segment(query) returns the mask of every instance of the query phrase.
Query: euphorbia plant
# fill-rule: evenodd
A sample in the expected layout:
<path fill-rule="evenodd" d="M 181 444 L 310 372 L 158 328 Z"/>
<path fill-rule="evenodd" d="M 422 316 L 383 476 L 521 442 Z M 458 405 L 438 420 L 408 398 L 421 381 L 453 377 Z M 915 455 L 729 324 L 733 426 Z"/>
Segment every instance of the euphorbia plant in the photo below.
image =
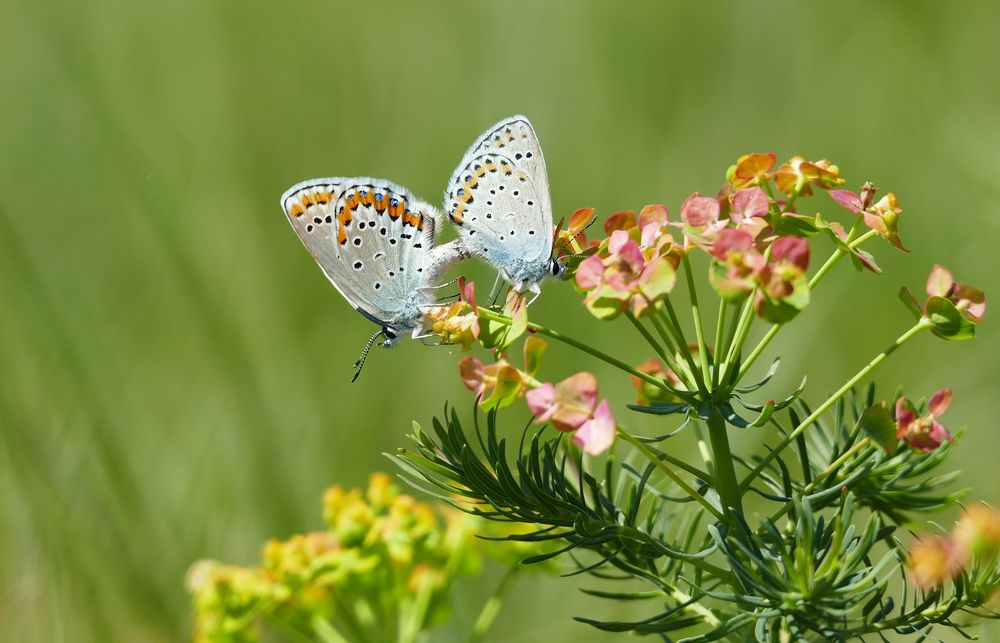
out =
<path fill-rule="evenodd" d="M 686 641 L 739 641 L 846 640 L 892 632 L 920 635 L 939 625 L 959 628 L 978 617 L 993 617 L 1000 583 L 998 517 L 984 506 L 971 507 L 950 535 L 914 535 L 923 515 L 948 511 L 963 494 L 948 488 L 954 476 L 938 471 L 963 432 L 950 433 L 938 419 L 951 401 L 951 390 L 938 391 L 927 404 L 909 397 L 877 398 L 871 376 L 892 353 L 925 334 L 952 341 L 971 339 L 985 312 L 985 295 L 936 265 L 928 278 L 924 303 L 905 289 L 899 293 L 916 319 L 830 395 L 806 403 L 805 384 L 785 396 L 760 395 L 778 368 L 778 359 L 756 383 L 748 379 L 771 340 L 806 308 L 831 270 L 847 256 L 860 272 L 882 273 L 868 247 L 880 238 L 902 251 L 898 197 L 866 182 L 857 193 L 846 190 L 837 165 L 795 157 L 780 166 L 774 154 L 749 154 L 738 159 L 715 196 L 691 194 L 673 218 L 662 204 L 613 214 L 604 221 L 604 238 L 588 238 L 593 209 L 578 209 L 555 238 L 587 314 L 635 333 L 648 346 L 649 358 L 635 366 L 600 348 L 604 336 L 576 338 L 528 316 L 528 309 L 514 292 L 501 309 L 477 306 L 465 284 L 461 303 L 432 314 L 444 340 L 493 350 L 495 363 L 469 355 L 460 360 L 461 376 L 482 409 L 473 415 L 474 438 L 453 408 L 428 431 L 415 432 L 416 451 L 401 450 L 396 458 L 413 478 L 436 485 L 472 514 L 523 525 L 518 541 L 559 541 L 564 558 L 580 572 L 645 582 L 648 591 L 591 591 L 600 598 L 650 601 L 649 617 L 635 622 L 610 622 L 591 617 L 578 619 L 604 630 L 659 634 L 666 640 L 682 630 Z M 540 362 L 547 340 L 565 343 L 631 377 L 639 394 L 635 404 L 599 398 L 597 377 L 590 372 L 558 373 Z M 676 453 L 668 439 L 683 430 L 697 432 L 702 461 L 692 463 Z M 627 428 L 627 410 L 662 417 L 665 427 L 654 436 L 638 435 Z M 525 429 L 503 428 L 504 409 L 524 397 L 536 421 Z M 755 431 L 766 448 L 752 452 L 734 451 L 730 437 L 737 431 Z M 523 369 L 509 362 L 512 346 L 525 337 Z M 756 345 L 747 344 L 754 323 L 769 325 Z"/>

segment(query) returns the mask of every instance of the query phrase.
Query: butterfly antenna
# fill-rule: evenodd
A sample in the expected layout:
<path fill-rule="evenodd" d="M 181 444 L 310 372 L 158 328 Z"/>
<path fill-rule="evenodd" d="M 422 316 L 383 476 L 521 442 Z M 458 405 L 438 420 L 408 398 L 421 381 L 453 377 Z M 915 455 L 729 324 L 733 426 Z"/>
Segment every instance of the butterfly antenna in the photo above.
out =
<path fill-rule="evenodd" d="M 597 220 L 597 215 L 595 214 L 580 231 L 580 233 L 584 232 L 592 226 Z M 563 218 L 555 228 L 555 233 L 553 239 L 553 245 L 554 247 L 558 238 L 558 234 L 563 224 Z M 570 248 L 569 243 L 563 245 L 558 249 L 566 254 L 569 254 Z M 575 257 L 581 255 L 569 255 Z"/>
<path fill-rule="evenodd" d="M 357 380 L 361 373 L 368 355 L 376 340 L 383 335 L 384 330 L 380 330 L 373 334 L 367 342 L 358 360 L 354 364 L 356 371 L 351 381 L 352 383 Z"/>

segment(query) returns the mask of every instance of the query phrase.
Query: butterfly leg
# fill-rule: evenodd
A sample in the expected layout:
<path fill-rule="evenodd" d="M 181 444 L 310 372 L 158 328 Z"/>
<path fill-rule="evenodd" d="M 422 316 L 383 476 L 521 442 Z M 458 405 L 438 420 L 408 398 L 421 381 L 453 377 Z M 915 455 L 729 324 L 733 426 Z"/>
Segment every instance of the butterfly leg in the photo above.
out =
<path fill-rule="evenodd" d="M 493 285 L 490 292 L 489 298 L 491 302 L 491 307 L 495 306 L 501 289 L 502 277 L 501 273 L 498 273 L 496 277 Z"/>
<path fill-rule="evenodd" d="M 530 300 L 528 300 L 527 305 L 529 306 L 539 297 L 541 293 L 540 284 L 536 282 L 527 287 L 527 292 L 533 293 Z"/>

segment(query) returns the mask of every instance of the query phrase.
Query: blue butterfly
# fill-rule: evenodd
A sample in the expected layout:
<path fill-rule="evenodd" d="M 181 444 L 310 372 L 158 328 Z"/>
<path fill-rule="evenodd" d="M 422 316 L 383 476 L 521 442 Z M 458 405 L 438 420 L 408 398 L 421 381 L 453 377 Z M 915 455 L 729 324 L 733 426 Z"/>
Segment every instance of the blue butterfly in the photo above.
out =
<path fill-rule="evenodd" d="M 356 366 L 362 365 L 372 344 L 381 336 L 383 346 L 392 347 L 406 332 L 420 338 L 426 308 L 435 304 L 435 292 L 439 278 L 451 265 L 466 254 L 455 241 L 434 247 L 435 225 L 442 213 L 415 197 L 406 189 L 383 179 L 338 177 L 308 180 L 292 187 L 281 197 L 281 205 L 294 230 L 335 288 L 360 314 L 382 327 L 369 341 Z"/>
<path fill-rule="evenodd" d="M 469 253 L 480 257 L 497 269 L 501 277 L 520 292 L 540 293 L 540 282 L 548 276 L 560 277 L 564 266 L 553 256 L 553 230 L 552 211 L 546 167 L 538 140 L 528 118 L 518 115 L 502 120 L 483 133 L 468 150 L 451 178 L 445 197 L 445 207 L 450 219 L 458 228 L 460 245 Z"/>

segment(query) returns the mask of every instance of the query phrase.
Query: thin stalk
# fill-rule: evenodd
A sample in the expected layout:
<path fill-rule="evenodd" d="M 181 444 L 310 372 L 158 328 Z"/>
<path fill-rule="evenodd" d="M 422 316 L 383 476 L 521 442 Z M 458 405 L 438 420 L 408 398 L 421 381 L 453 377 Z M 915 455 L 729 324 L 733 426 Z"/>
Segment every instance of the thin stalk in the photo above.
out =
<path fill-rule="evenodd" d="M 664 381 L 642 372 L 611 356 L 578 340 L 565 335 L 559 332 L 528 321 L 527 328 L 532 331 L 546 336 L 574 347 L 595 357 L 625 372 L 668 392 L 676 393 L 676 390 L 671 387 Z M 478 317 L 487 319 L 508 325 L 512 323 L 511 319 L 503 315 L 498 314 L 486 308 L 478 307 Z"/>
<path fill-rule="evenodd" d="M 733 459 L 728 438 L 726 423 L 720 412 L 714 408 L 707 422 L 715 467 L 716 487 L 727 513 L 731 510 L 735 511 L 739 516 L 743 516 L 742 497 L 739 483 L 736 477 Z"/>
<path fill-rule="evenodd" d="M 702 375 L 702 380 L 706 383 L 706 387 L 711 393 L 714 375 L 710 372 L 708 362 L 707 347 L 705 342 L 700 309 L 693 275 L 688 256 L 685 252 L 682 257 L 690 301 L 693 322 L 699 349 L 699 359 Z"/>
<path fill-rule="evenodd" d="M 816 476 L 814 480 L 803 488 L 800 496 L 806 496 L 814 490 L 820 481 L 826 478 L 838 469 L 859 451 L 870 444 L 870 439 L 866 437 L 862 439 Z M 773 522 L 777 520 L 794 506 L 793 501 L 788 501 L 769 519 Z"/>
<path fill-rule="evenodd" d="M 701 372 L 691 353 L 686 340 L 683 335 L 682 328 L 669 298 L 664 298 L 662 307 L 657 309 L 665 312 L 667 316 L 667 326 L 675 336 L 678 347 L 689 367 L 699 390 L 707 394 L 707 389 L 704 380 L 701 376 Z"/>
<path fill-rule="evenodd" d="M 658 310 L 654 310 L 652 315 L 650 315 L 650 319 L 664 343 L 666 350 L 670 351 L 674 356 L 669 363 L 669 366 L 689 390 L 696 390 L 697 387 L 689 375 L 686 369 L 680 367 L 676 357 L 679 352 L 674 346 L 669 334 L 663 323 L 660 319 Z"/>
<path fill-rule="evenodd" d="M 625 315 L 627 318 L 659 356 L 668 367 L 672 361 L 663 348 L 656 340 L 644 325 L 630 312 L 626 312 Z"/>
<path fill-rule="evenodd" d="M 742 378 L 781 328 L 784 324 L 774 324 L 764 336 L 743 363 L 735 381 L 739 381 Z M 839 246 L 808 282 L 809 289 L 813 290 L 831 269 L 848 252 Z M 848 244 L 850 248 L 854 248 L 878 233 L 874 230 L 870 230 Z M 850 241 L 858 225 L 856 223 L 847 236 Z"/>
<path fill-rule="evenodd" d="M 712 381 L 713 391 L 717 388 L 719 381 L 719 374 L 720 362 L 718 361 L 724 350 L 723 343 L 724 339 L 725 321 L 728 304 L 725 300 L 720 300 L 719 305 L 717 320 L 715 340 L 713 348 L 714 354 L 712 376 Z"/>
<path fill-rule="evenodd" d="M 650 449 L 642 442 L 620 427 L 617 428 L 617 436 L 631 444 L 662 472 L 665 474 L 693 499 L 701 504 L 707 511 L 720 520 L 724 520 L 724 516 L 691 486 L 686 482 Z"/>
<path fill-rule="evenodd" d="M 515 577 L 518 568 L 517 564 L 506 571 L 493 595 L 485 603 L 476 620 L 469 638 L 470 643 L 482 641 L 498 615 L 504 599 Z"/>
<path fill-rule="evenodd" d="M 743 492 L 769 463 L 799 435 L 805 431 L 809 426 L 858 383 L 876 369 L 887 357 L 921 331 L 930 327 L 930 322 L 923 317 L 916 324 L 901 335 L 889 346 L 873 359 L 830 397 L 818 407 L 782 440 L 777 447 L 769 452 L 744 480 L 740 487 Z"/>
<path fill-rule="evenodd" d="M 723 384 L 728 382 L 734 365 L 742 351 L 743 346 L 752 324 L 753 314 L 753 304 L 754 292 L 747 297 L 737 322 L 736 333 L 728 350 L 726 361 L 726 369 L 721 380 Z"/>

